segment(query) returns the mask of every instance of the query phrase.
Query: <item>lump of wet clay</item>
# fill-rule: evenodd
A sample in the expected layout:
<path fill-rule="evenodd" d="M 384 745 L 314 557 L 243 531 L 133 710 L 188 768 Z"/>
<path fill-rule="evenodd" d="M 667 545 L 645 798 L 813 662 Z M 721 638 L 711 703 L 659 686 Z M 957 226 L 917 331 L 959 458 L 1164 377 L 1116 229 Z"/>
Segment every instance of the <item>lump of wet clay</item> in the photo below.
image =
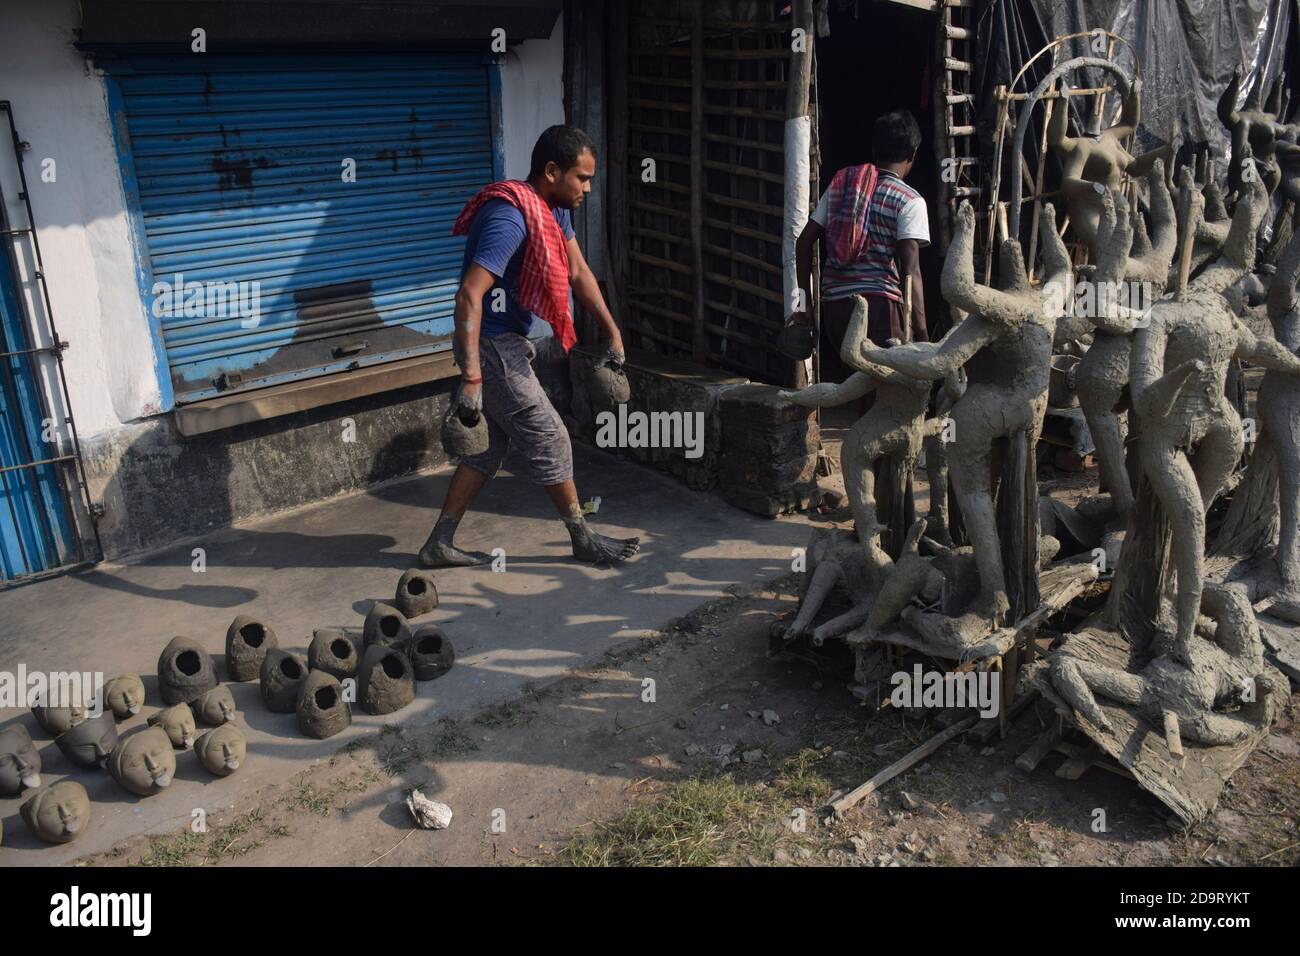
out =
<path fill-rule="evenodd" d="M 118 736 L 114 714 L 106 709 L 97 717 L 87 719 L 56 738 L 56 745 L 68 760 L 77 766 L 88 769 L 98 769 L 105 764 L 118 742 Z"/>
<path fill-rule="evenodd" d="M 455 658 L 454 646 L 442 628 L 433 624 L 427 624 L 418 628 L 407 645 L 415 679 L 420 682 L 435 679 L 446 673 L 451 667 Z"/>
<path fill-rule="evenodd" d="M 415 681 L 410 661 L 403 649 L 376 645 L 367 649 L 361 660 L 358 675 L 358 699 L 364 709 L 370 714 L 387 714 L 400 709 L 413 701 L 415 694 Z"/>
<path fill-rule="evenodd" d="M 209 725 L 219 725 L 234 720 L 237 710 L 233 696 L 229 688 L 219 684 L 194 701 L 190 705 L 197 720 Z"/>
<path fill-rule="evenodd" d="M 20 814 L 29 831 L 36 837 L 44 841 L 54 843 L 69 843 L 87 830 L 91 817 L 91 804 L 85 788 L 75 781 L 65 780 L 48 787 L 37 790 L 21 805 Z"/>
<path fill-rule="evenodd" d="M 198 735 L 194 715 L 189 706 L 185 704 L 176 704 L 157 713 L 148 718 L 148 726 L 161 728 L 166 734 L 173 747 L 177 749 L 188 750 L 194 743 Z"/>
<path fill-rule="evenodd" d="M 168 705 L 187 703 L 199 697 L 217 684 L 215 669 L 212 657 L 195 641 L 185 636 L 176 636 L 164 649 L 159 658 L 157 669 L 160 692 L 164 703 Z"/>
<path fill-rule="evenodd" d="M 314 631 L 313 638 L 308 650 L 308 666 L 312 671 L 321 670 L 341 679 L 355 676 L 359 660 L 359 654 L 356 643 L 342 629 L 332 628 L 323 628 Z"/>
<path fill-rule="evenodd" d="M 268 650 L 279 645 L 273 629 L 263 621 L 248 615 L 240 615 L 235 618 L 228 629 L 226 639 L 226 665 L 230 680 L 237 682 L 253 681 L 259 677 L 262 662 Z"/>
<path fill-rule="evenodd" d="M 408 618 L 419 616 L 437 608 L 439 601 L 433 575 L 421 569 L 410 569 L 403 573 L 396 588 L 396 604 L 399 611 Z"/>
<path fill-rule="evenodd" d="M 104 701 L 117 719 L 125 719 L 138 713 L 145 702 L 145 688 L 141 678 L 134 674 L 124 674 L 111 679 L 104 685 Z"/>
<path fill-rule="evenodd" d="M 80 704 L 63 707 L 57 707 L 35 706 L 31 708 L 33 714 L 43 729 L 55 736 L 63 733 L 87 719 L 86 708 Z"/>
<path fill-rule="evenodd" d="M 376 646 L 396 646 L 406 641 L 411 636 L 411 630 L 405 615 L 392 606 L 382 602 L 376 602 L 368 613 L 363 626 L 363 644 L 366 649 Z"/>
<path fill-rule="evenodd" d="M 300 687 L 308 673 L 308 667 L 301 656 L 273 647 L 267 653 L 262 663 L 260 673 L 260 688 L 262 699 L 269 710 L 276 713 L 291 713 L 295 710 Z"/>
<path fill-rule="evenodd" d="M 110 756 L 108 766 L 111 776 L 128 791 L 143 796 L 148 796 L 169 785 L 175 773 L 176 762 L 171 740 L 159 725 L 147 728 L 120 740 Z"/>
<path fill-rule="evenodd" d="M 206 732 L 195 742 L 195 751 L 201 764 L 210 772 L 218 776 L 227 776 L 233 773 L 242 765 L 247 753 L 247 744 L 245 735 L 235 724 L 227 723 Z"/>
<path fill-rule="evenodd" d="M 312 670 L 301 684 L 297 705 L 298 727 L 305 736 L 320 739 L 328 738 L 347 728 L 351 722 L 350 705 L 344 700 L 343 689 L 337 677 L 323 670 Z"/>
<path fill-rule="evenodd" d="M 41 757 L 29 733 L 22 724 L 14 724 L 0 731 L 0 796 L 16 796 L 24 789 L 34 789 L 40 787 Z"/>

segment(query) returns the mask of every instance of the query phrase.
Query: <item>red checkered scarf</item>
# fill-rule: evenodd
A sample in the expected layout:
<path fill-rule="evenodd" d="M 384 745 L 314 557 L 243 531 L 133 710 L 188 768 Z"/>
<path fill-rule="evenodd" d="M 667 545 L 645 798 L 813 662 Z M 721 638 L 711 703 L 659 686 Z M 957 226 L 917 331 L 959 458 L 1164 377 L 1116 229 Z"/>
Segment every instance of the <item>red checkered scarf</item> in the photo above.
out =
<path fill-rule="evenodd" d="M 841 169 L 834 176 L 828 190 L 826 239 L 831 265 L 845 267 L 864 258 L 869 244 L 868 211 L 871 198 L 876 186 L 878 175 L 877 168 L 870 163 Z"/>
<path fill-rule="evenodd" d="M 505 200 L 515 206 L 523 216 L 527 232 L 525 251 L 519 282 L 520 305 L 544 320 L 552 327 L 555 337 L 567 353 L 577 341 L 569 301 L 569 258 L 565 237 L 551 209 L 532 186 L 524 181 L 512 180 L 493 183 L 483 188 L 467 202 L 452 227 L 452 235 L 467 235 L 477 213 L 485 202 L 495 199 Z"/>

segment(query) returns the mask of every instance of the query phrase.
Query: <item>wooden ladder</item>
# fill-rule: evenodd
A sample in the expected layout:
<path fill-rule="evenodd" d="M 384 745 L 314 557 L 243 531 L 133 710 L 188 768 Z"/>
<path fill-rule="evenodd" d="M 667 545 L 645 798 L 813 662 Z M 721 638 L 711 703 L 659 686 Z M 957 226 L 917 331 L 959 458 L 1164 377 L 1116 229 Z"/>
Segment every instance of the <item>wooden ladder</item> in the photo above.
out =
<path fill-rule="evenodd" d="M 976 107 L 974 89 L 972 46 L 975 29 L 973 18 L 973 0 L 939 0 L 939 43 L 943 73 L 942 104 L 943 137 L 946 142 L 946 154 L 941 165 L 941 180 L 944 184 L 949 224 L 954 220 L 958 205 L 962 199 L 977 200 L 981 193 L 976 137 Z"/>

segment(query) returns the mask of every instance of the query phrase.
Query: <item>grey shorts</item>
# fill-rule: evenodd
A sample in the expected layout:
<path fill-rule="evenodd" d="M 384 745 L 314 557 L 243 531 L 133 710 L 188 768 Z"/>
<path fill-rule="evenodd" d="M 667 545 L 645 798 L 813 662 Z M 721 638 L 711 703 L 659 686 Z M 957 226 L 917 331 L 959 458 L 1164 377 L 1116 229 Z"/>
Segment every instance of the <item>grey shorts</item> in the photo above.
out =
<path fill-rule="evenodd" d="M 510 466 L 532 482 L 544 486 L 559 484 L 573 478 L 571 440 L 560 416 L 549 401 L 532 368 L 531 361 L 536 353 L 530 341 L 522 335 L 509 333 L 489 338 L 480 337 L 480 363 L 483 382 L 483 408 L 488 422 L 489 446 L 484 453 L 462 459 L 463 463 L 491 477 L 497 473 L 510 453 Z"/>

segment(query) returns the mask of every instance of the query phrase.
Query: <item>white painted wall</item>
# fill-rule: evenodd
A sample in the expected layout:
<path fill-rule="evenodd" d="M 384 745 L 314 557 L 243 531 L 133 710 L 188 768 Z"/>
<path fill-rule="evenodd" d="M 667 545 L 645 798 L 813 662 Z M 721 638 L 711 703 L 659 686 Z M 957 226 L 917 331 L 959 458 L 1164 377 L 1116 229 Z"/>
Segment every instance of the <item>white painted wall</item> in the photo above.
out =
<path fill-rule="evenodd" d="M 563 82 L 563 15 L 557 19 L 552 35 L 546 40 L 532 39 L 510 48 L 506 54 L 501 71 L 501 105 L 506 178 L 521 179 L 528 175 L 533 146 L 541 132 L 550 126 L 564 123 Z"/>
<path fill-rule="evenodd" d="M 138 286 L 117 156 L 109 124 L 103 80 L 89 73 L 83 58 L 70 44 L 81 16 L 77 0 L 6 2 L 0 39 L 0 97 L 11 100 L 20 137 L 31 144 L 24 161 L 57 331 L 71 345 L 64 358 L 72 406 L 82 438 L 117 429 L 122 423 L 159 411 L 161 398 L 154 346 Z M 18 197 L 17 173 L 6 131 L 0 147 L 0 180 L 12 226 L 27 225 Z M 42 326 L 44 311 L 32 278 L 28 243 L 21 241 L 14 246 L 24 264 L 24 290 L 30 303 L 35 298 Z M 55 182 L 42 182 L 41 165 L 46 157 L 55 160 Z"/>

